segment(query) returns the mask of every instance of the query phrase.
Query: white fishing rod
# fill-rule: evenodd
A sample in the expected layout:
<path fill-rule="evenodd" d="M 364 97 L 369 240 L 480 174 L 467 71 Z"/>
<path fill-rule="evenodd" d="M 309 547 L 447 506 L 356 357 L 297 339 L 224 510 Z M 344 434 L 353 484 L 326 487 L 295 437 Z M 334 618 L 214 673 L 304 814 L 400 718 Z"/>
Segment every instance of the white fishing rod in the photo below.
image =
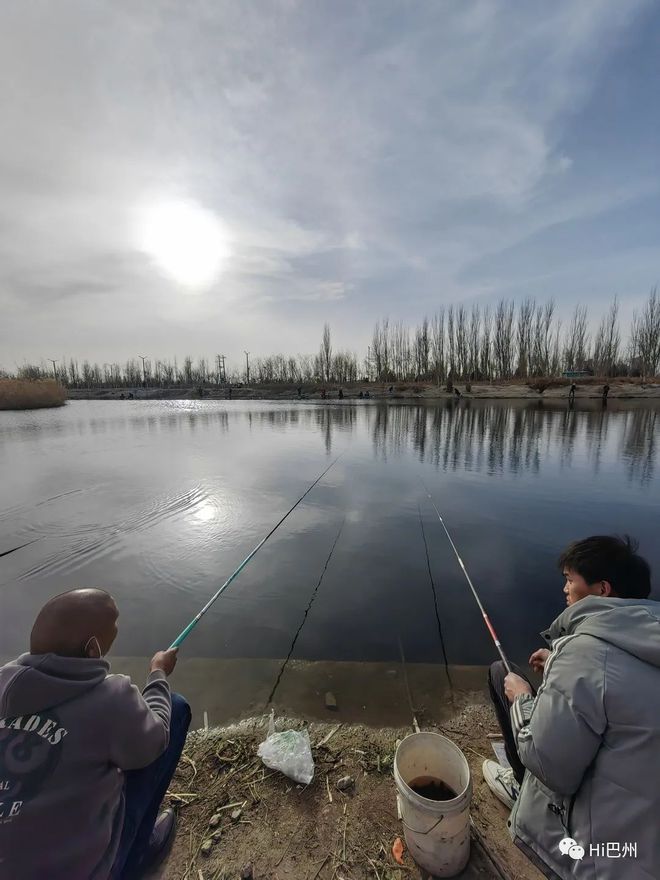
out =
<path fill-rule="evenodd" d="M 445 532 L 478 606 L 493 641 L 508 674 L 512 671 L 511 666 L 495 630 L 481 601 L 464 563 L 462 559 L 447 527 L 431 495 L 422 480 L 422 485 L 426 494 L 432 505 Z"/>
<path fill-rule="evenodd" d="M 178 648 L 219 597 L 251 560 L 265 543 L 327 473 L 344 453 L 340 453 L 331 463 L 315 480 L 303 494 L 241 563 L 235 570 L 171 644 L 169 649 Z"/>

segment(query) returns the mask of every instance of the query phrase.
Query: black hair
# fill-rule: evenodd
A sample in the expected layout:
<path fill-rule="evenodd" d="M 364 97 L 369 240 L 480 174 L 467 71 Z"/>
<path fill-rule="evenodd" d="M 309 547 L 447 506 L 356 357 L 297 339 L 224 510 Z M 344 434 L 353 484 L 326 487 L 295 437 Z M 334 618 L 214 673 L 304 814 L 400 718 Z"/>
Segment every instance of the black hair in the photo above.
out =
<path fill-rule="evenodd" d="M 602 581 L 609 582 L 615 595 L 621 598 L 648 598 L 651 591 L 651 569 L 649 563 L 637 553 L 638 542 L 626 534 L 624 537 L 605 535 L 589 537 L 572 543 L 560 555 L 558 563 L 561 570 L 567 569 L 576 572 L 590 585 Z"/>

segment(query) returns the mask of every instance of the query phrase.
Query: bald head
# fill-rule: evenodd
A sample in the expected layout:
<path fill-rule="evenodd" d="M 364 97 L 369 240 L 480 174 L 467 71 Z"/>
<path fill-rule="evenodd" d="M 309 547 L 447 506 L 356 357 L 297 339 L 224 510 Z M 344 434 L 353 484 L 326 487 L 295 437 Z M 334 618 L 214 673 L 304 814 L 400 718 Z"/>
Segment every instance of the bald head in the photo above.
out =
<path fill-rule="evenodd" d="M 99 657 L 108 652 L 117 634 L 118 609 L 113 598 L 103 590 L 90 588 L 73 590 L 54 597 L 45 604 L 37 616 L 31 633 L 30 648 L 32 654 L 52 653 L 67 657 Z"/>

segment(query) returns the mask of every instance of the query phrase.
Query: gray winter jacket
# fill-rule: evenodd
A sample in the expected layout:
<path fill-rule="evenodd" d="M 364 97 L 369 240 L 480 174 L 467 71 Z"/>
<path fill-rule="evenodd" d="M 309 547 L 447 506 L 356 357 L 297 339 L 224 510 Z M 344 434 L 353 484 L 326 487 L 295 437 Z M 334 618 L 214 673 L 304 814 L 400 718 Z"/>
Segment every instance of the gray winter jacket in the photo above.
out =
<path fill-rule="evenodd" d="M 171 705 L 170 687 L 162 671 L 152 672 L 142 693 L 124 675 L 110 675 L 107 660 L 26 654 L 0 668 L 0 880 L 107 880 L 118 848 L 124 817 L 124 771 L 145 767 L 156 759 L 168 746 Z"/>
<path fill-rule="evenodd" d="M 518 697 L 510 711 L 520 757 L 528 771 L 508 824 L 515 842 L 548 878 L 591 880 L 658 880 L 660 876 L 660 602 L 588 597 L 567 608 L 544 635 L 552 647 L 537 696 Z M 560 840 L 571 837 L 585 852 L 581 860 L 561 851 Z"/>

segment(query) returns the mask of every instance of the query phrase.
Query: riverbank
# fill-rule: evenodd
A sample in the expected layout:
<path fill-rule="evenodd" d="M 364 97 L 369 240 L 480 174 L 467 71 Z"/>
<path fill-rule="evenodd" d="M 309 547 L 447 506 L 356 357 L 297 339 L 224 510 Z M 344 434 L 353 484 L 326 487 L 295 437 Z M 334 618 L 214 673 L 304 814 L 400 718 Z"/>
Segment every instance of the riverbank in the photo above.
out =
<path fill-rule="evenodd" d="M 460 395 L 434 383 L 359 383 L 341 386 L 333 384 L 326 385 L 324 398 L 323 387 L 317 384 L 297 386 L 278 384 L 268 385 L 232 386 L 230 391 L 224 386 L 206 386 L 200 391 L 199 387 L 154 388 L 150 387 L 86 389 L 69 389 L 69 399 L 117 400 L 122 399 L 149 400 L 164 399 L 168 400 L 187 399 L 275 400 L 338 401 L 341 387 L 344 403 L 358 400 L 399 401 L 447 399 L 459 397 L 469 399 L 524 399 L 528 400 L 551 399 L 568 399 L 570 380 L 533 380 L 528 383 L 514 381 L 497 383 L 480 382 L 455 384 Z M 594 378 L 576 381 L 576 399 L 601 399 L 605 381 L 610 385 L 609 399 L 660 399 L 660 380 L 643 382 L 639 379 L 615 379 L 607 380 Z"/>
<path fill-rule="evenodd" d="M 376 728 L 338 723 L 305 723 L 300 720 L 279 719 L 277 729 L 308 728 L 316 772 L 309 786 L 298 785 L 279 773 L 265 768 L 257 755 L 258 744 L 266 737 L 268 720 L 265 716 L 230 726 L 192 733 L 167 797 L 179 814 L 179 828 L 174 848 L 159 877 L 164 880 L 237 880 L 241 877 L 269 880 L 390 880 L 421 876 L 406 849 L 400 866 L 391 853 L 396 838 L 404 838 L 402 825 L 398 817 L 392 768 L 397 742 L 412 731 L 408 728 Z M 481 765 L 485 757 L 494 757 L 489 734 L 499 729 L 490 706 L 477 702 L 460 710 L 441 725 L 424 728 L 445 734 L 463 750 L 471 769 L 474 789 L 471 811 L 473 826 L 470 861 L 462 880 L 537 880 L 541 876 L 511 843 L 506 825 L 508 810 L 493 797 L 482 778 Z M 242 870 L 251 864 L 252 872 Z"/>
<path fill-rule="evenodd" d="M 0 410 L 21 410 L 41 408 L 58 407 L 65 404 L 67 397 L 67 392 L 66 388 L 54 380 L 28 380 L 0 379 Z"/>

